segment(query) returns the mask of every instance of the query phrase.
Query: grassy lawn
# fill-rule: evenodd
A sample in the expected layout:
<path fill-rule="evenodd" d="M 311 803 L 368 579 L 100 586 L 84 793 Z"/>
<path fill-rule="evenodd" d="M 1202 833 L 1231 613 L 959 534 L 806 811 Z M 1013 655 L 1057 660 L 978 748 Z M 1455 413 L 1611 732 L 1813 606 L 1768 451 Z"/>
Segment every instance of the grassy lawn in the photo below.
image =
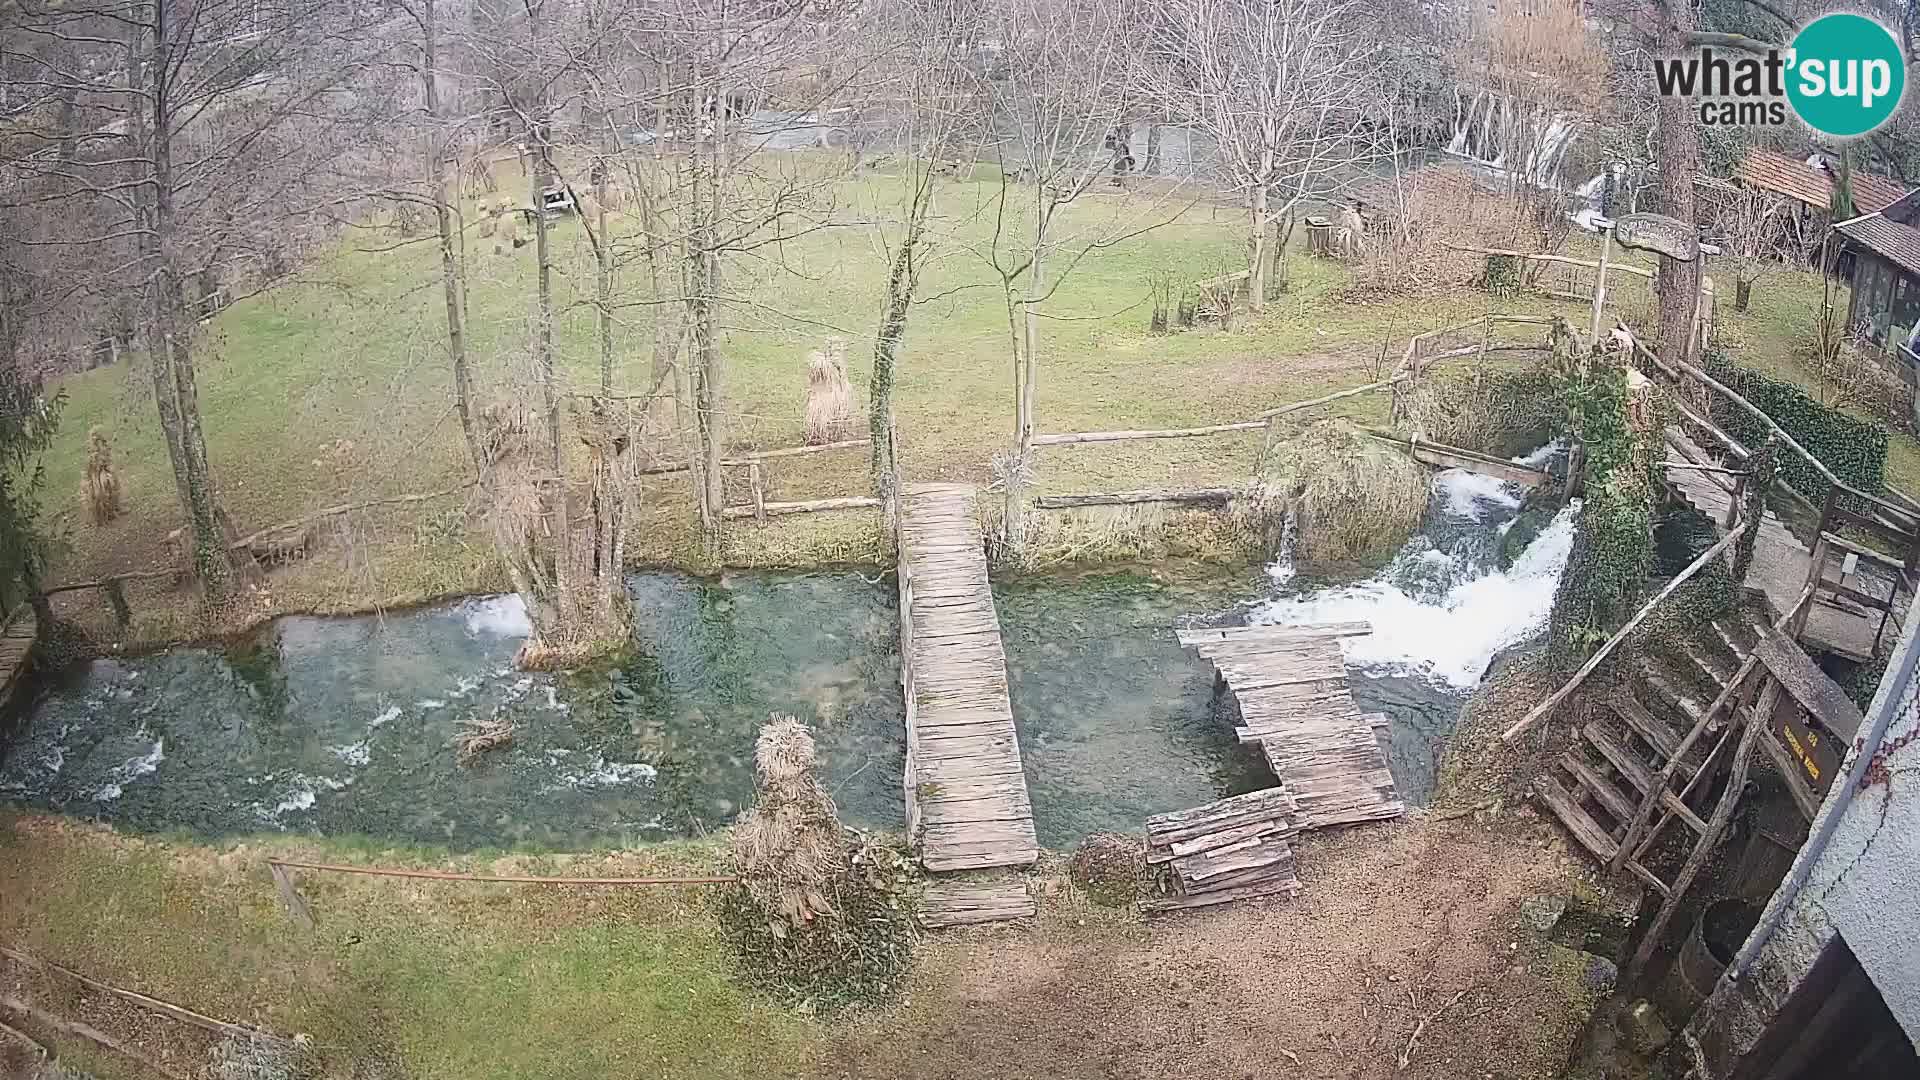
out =
<path fill-rule="evenodd" d="M 712 842 L 606 855 L 442 859 L 429 852 L 374 852 L 283 837 L 217 847 L 120 836 L 103 829 L 43 817 L 0 818 L 0 876 L 0 940 L 21 951 L 227 1020 L 311 1038 L 310 1076 L 354 1080 L 496 1080 L 639 1077 L 667 1080 L 948 1080 L 1045 1075 L 1063 1080 L 1263 1075 L 1284 1053 L 1318 1057 L 1358 1080 L 1466 1080 L 1497 1056 L 1514 1076 L 1556 1076 L 1593 1001 L 1583 956 L 1516 929 L 1525 897 L 1591 893 L 1584 864 L 1539 819 L 1526 815 L 1487 826 L 1406 821 L 1300 838 L 1302 895 L 1297 901 L 1239 905 L 1147 924 L 1132 914 L 1090 905 L 1052 860 L 1029 876 L 1041 913 L 1023 924 L 943 931 L 923 938 L 905 992 L 879 1012 L 827 1019 L 778 1007 L 739 990 L 702 895 L 690 888 L 566 889 L 303 875 L 299 884 L 318 926 L 300 930 L 282 911 L 263 861 L 268 855 L 523 873 L 674 873 L 713 865 Z M 200 1075 L 211 1037 L 0 959 L 11 993 L 102 1030 L 181 1075 Z M 151 1074 L 124 1058 L 20 1019 L 64 1061 L 106 1080 L 142 1080 Z M 1421 1000 L 1473 995 L 1474 1022 L 1427 1026 L 1413 1072 L 1395 1063 L 1421 1017 L 1404 999 L 1417 991 Z"/>
<path fill-rule="evenodd" d="M 209 323 L 198 378 L 210 451 L 223 502 L 243 532 L 298 517 L 328 505 L 445 488 L 464 479 L 466 466 L 449 390 L 436 254 L 430 241 L 356 235 L 294 282 L 226 309 Z M 1149 273 L 1204 278 L 1233 265 L 1243 246 L 1238 215 L 1201 205 L 1184 210 L 1134 196 L 1098 194 L 1073 207 L 1064 226 L 1070 234 L 1170 218 L 1167 224 L 1085 257 L 1046 306 L 1037 408 L 1044 431 L 1192 425 L 1225 420 L 1356 382 L 1385 342 L 1396 355 L 1409 335 L 1491 309 L 1545 310 L 1545 300 L 1499 302 L 1474 291 L 1353 303 L 1339 298 L 1349 272 L 1338 264 L 1296 255 L 1293 289 L 1231 335 L 1207 329 L 1163 338 L 1145 334 Z M 941 192 L 944 238 L 922 288 L 933 300 L 914 309 L 898 382 L 897 421 L 907 478 L 985 480 L 990 456 L 1008 443 L 1012 407 L 1005 313 L 984 254 L 994 221 L 981 212 L 998 184 L 957 180 Z M 833 332 L 845 335 L 856 393 L 863 398 L 885 269 L 874 225 L 823 230 L 729 267 L 731 291 L 752 300 L 725 311 L 727 430 L 735 450 L 798 444 L 803 429 L 805 356 Z M 69 546 L 53 578 L 67 581 L 164 565 L 163 537 L 178 524 L 171 476 L 137 361 L 64 379 L 68 401 L 58 445 L 48 454 L 49 504 Z M 430 505 L 352 515 L 311 560 L 273 575 L 259 612 L 360 610 L 504 584 L 478 529 L 455 496 Z M 1255 438 L 1048 449 L 1038 464 L 1043 490 L 1070 491 L 1239 478 L 1252 463 Z M 524 376 L 533 272 L 531 247 L 495 253 L 493 241 L 471 234 L 470 335 L 483 401 L 502 381 Z M 884 558 L 871 514 L 819 515 L 733 530 L 728 563 L 871 561 Z M 588 389 L 596 378 L 590 250 L 578 222 L 566 221 L 556 235 L 559 356 L 572 385 Z M 694 565 L 693 515 L 683 475 L 650 482 L 630 549 L 639 561 Z M 129 512 L 102 529 L 84 523 L 78 503 L 87 431 L 97 426 L 111 437 Z M 777 499 L 862 492 L 866 483 L 864 454 L 857 451 L 787 462 L 769 470 Z M 635 306 L 623 309 L 617 340 L 619 393 L 645 391 L 652 329 L 643 272 L 636 263 L 621 282 Z M 189 631 L 190 590 L 158 582 L 134 594 L 136 637 L 161 638 Z M 836 195 L 850 216 L 884 221 L 884 181 L 843 184 Z M 101 601 L 87 593 L 77 614 L 98 618 Z M 1380 403 L 1360 402 L 1348 411 L 1372 417 Z"/>
<path fill-rule="evenodd" d="M 430 239 L 356 233 L 297 280 L 219 313 L 201 346 L 199 381 L 210 453 L 223 502 L 242 532 L 299 517 L 325 506 L 454 487 L 469 470 L 451 404 L 435 248 Z M 1160 338 L 1146 334 L 1150 274 L 1198 279 L 1234 266 L 1244 247 L 1237 213 L 1106 193 L 1086 196 L 1065 215 L 1068 236 L 1166 223 L 1082 259 L 1045 308 L 1037 406 L 1042 431 L 1188 426 L 1225 421 L 1362 381 L 1383 348 L 1396 357 L 1409 336 L 1492 310 L 1541 312 L 1570 306 L 1533 296 L 1500 301 L 1472 288 L 1352 299 L 1347 266 L 1296 254 L 1292 289 L 1230 334 L 1206 329 Z M 986 482 L 990 457 L 1009 443 L 1012 399 L 1005 313 L 987 261 L 995 181 L 943 181 L 941 240 L 913 313 L 897 383 L 897 423 L 907 479 Z M 729 289 L 744 300 L 723 311 L 728 439 L 734 451 L 799 444 L 803 428 L 806 355 L 833 333 L 846 337 L 856 395 L 864 400 L 873 331 L 885 289 L 882 224 L 830 228 L 729 263 Z M 68 547 L 52 577 L 71 581 L 168 565 L 163 539 L 178 523 L 172 481 L 138 360 L 63 380 L 68 402 L 58 443 L 46 458 L 50 506 Z M 332 518 L 316 555 L 272 575 L 253 612 L 363 610 L 506 585 L 477 521 L 459 497 Z M 1212 438 L 1048 448 L 1037 459 L 1040 489 L 1057 492 L 1238 482 L 1254 464 L 1258 432 Z M 470 343 L 483 403 L 526 374 L 533 272 L 531 246 L 514 251 L 470 233 Z M 745 566 L 888 561 L 875 514 L 852 511 L 733 526 L 722 562 Z M 1780 270 L 1762 282 L 1746 314 L 1722 299 L 1719 323 L 1747 364 L 1811 385 L 1794 355 L 1818 298 L 1818 278 Z M 598 379 L 591 251 L 578 221 L 566 220 L 556 231 L 559 358 L 571 387 L 590 390 Z M 648 478 L 629 548 L 635 561 L 701 568 L 685 474 Z M 616 392 L 637 394 L 648 388 L 653 314 L 638 261 L 622 271 Z M 774 499 L 863 493 L 867 480 L 862 450 L 777 463 L 768 470 Z M 86 524 L 78 506 L 86 433 L 97 426 L 111 437 L 129 512 L 104 528 Z M 196 633 L 192 587 L 159 581 L 133 586 L 134 639 L 165 640 Z M 886 222 L 890 182 L 871 178 L 833 189 L 842 219 Z M 1896 436 L 1888 478 L 1908 490 L 1920 490 L 1920 443 Z M 97 593 L 71 597 L 67 612 L 98 627 L 107 613 Z M 1616 305 L 1630 320 L 1650 313 L 1643 287 L 1616 288 Z M 1380 420 L 1384 402 L 1359 398 L 1329 411 Z M 657 458 L 679 458 L 677 445 L 648 445 Z"/>
<path fill-rule="evenodd" d="M 815 1056 L 820 1032 L 812 1020 L 742 996 L 697 888 L 550 891 L 320 875 L 300 879 L 319 926 L 311 933 L 297 928 L 282 909 L 263 861 L 270 854 L 355 862 L 369 853 L 283 839 L 222 848 L 129 839 L 87 826 L 37 818 L 0 821 L 0 874 L 13 883 L 0 898 L 0 939 L 13 947 L 226 1019 L 312 1037 L 322 1076 L 401 1075 L 426 1078 L 638 1076 L 697 1079 L 786 1075 Z M 617 874 L 704 872 L 717 857 L 710 844 L 656 845 L 636 854 L 434 862 L 483 872 Z M 139 1076 L 122 1058 L 88 1055 L 104 1076 Z M 179 1037 L 148 1026 L 135 1029 L 148 1049 Z M 390 852 L 372 860 L 387 866 L 424 857 Z"/>

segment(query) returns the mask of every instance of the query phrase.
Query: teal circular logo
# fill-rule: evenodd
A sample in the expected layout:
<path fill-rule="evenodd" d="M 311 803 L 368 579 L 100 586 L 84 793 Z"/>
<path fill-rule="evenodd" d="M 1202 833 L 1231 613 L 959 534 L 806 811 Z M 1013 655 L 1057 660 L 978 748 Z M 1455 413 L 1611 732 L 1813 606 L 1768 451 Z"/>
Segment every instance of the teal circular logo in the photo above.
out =
<path fill-rule="evenodd" d="M 1787 79 L 1787 95 L 1795 112 L 1816 131 L 1841 138 L 1865 135 L 1886 123 L 1900 103 L 1905 89 L 1905 65 L 1900 45 L 1892 33 L 1875 20 L 1856 14 L 1839 13 L 1822 16 L 1806 25 L 1794 39 Z"/>

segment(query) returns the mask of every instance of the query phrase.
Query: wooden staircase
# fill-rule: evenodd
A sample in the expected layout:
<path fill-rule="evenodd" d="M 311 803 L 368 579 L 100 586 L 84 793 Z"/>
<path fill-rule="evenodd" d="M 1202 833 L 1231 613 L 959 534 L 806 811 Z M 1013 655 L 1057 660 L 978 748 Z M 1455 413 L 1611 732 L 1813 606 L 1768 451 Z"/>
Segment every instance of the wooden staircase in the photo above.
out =
<path fill-rule="evenodd" d="M 1641 861 L 1666 827 L 1676 820 L 1691 829 L 1696 839 L 1707 834 L 1708 792 L 1702 778 L 1711 774 L 1710 763 L 1724 748 L 1729 731 L 1723 713 L 1706 726 L 1700 721 L 1716 703 L 1701 702 L 1690 687 L 1695 684 L 1713 688 L 1716 699 L 1731 687 L 1765 628 L 1740 625 L 1729 618 L 1715 622 L 1705 644 L 1690 645 L 1661 662 L 1645 661 L 1633 679 L 1576 732 L 1574 743 L 1534 783 L 1535 796 L 1600 863 L 1623 869 L 1665 897 L 1673 890 Z M 1621 851 L 1641 807 L 1657 791 L 1657 809 L 1623 858 Z M 1687 746 L 1687 735 L 1698 727 L 1704 732 Z"/>

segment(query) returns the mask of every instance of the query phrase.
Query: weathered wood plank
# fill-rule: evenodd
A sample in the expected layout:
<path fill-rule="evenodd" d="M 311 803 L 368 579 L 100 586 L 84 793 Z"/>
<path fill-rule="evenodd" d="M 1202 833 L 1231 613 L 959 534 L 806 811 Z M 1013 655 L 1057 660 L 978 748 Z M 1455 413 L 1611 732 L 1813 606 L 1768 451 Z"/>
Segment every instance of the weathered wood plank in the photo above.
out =
<path fill-rule="evenodd" d="M 919 919 L 924 927 L 938 928 L 1030 917 L 1036 912 L 1035 901 L 1022 881 L 971 881 L 963 880 L 937 880 L 931 883 L 922 899 Z"/>
<path fill-rule="evenodd" d="M 1830 731 L 1850 743 L 1856 737 L 1862 718 L 1860 711 L 1831 678 L 1818 668 L 1790 638 L 1776 630 L 1769 634 L 1756 645 L 1755 653 L 1789 696 Z"/>
<path fill-rule="evenodd" d="M 908 812 L 924 863 L 931 871 L 1031 864 L 1038 853 L 1009 695 L 1004 654 L 970 487 L 949 484 L 912 486 L 902 493 L 900 529 L 902 574 L 912 584 L 903 591 L 903 675 L 910 697 Z"/>

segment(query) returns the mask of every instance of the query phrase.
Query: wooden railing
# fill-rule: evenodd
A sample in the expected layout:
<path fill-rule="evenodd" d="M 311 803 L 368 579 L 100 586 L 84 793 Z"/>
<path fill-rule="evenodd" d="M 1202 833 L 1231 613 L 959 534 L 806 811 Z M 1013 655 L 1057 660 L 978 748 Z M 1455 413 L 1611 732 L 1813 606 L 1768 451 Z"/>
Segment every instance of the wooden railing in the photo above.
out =
<path fill-rule="evenodd" d="M 1683 584 L 1695 576 L 1738 539 L 1742 530 L 1740 521 L 1736 523 L 1726 535 L 1700 555 L 1640 608 L 1635 615 L 1599 648 L 1567 683 L 1537 705 L 1502 734 L 1502 741 L 1510 742 L 1522 735 L 1563 701 L 1588 678 L 1627 637 L 1657 608 Z"/>
<path fill-rule="evenodd" d="M 1469 358 L 1481 359 L 1498 352 L 1545 352 L 1546 345 L 1492 341 L 1492 330 L 1499 325 L 1545 326 L 1553 321 L 1551 317 L 1489 313 L 1446 328 L 1421 333 L 1410 339 L 1393 373 L 1373 381 L 1263 410 L 1246 420 L 1182 428 L 1051 433 L 1034 435 L 1030 444 L 1034 447 L 1204 437 L 1258 430 L 1265 430 L 1265 447 L 1272 447 L 1278 419 L 1383 390 L 1394 392 L 1393 419 L 1400 419 L 1402 393 L 1441 362 Z M 1034 506 L 1044 509 L 1079 506 L 1158 502 L 1220 502 L 1232 496 L 1234 488 L 1210 487 L 1206 488 L 1138 490 L 1035 497 Z M 1431 352 L 1428 347 L 1445 336 L 1475 329 L 1482 330 L 1480 342 Z"/>

